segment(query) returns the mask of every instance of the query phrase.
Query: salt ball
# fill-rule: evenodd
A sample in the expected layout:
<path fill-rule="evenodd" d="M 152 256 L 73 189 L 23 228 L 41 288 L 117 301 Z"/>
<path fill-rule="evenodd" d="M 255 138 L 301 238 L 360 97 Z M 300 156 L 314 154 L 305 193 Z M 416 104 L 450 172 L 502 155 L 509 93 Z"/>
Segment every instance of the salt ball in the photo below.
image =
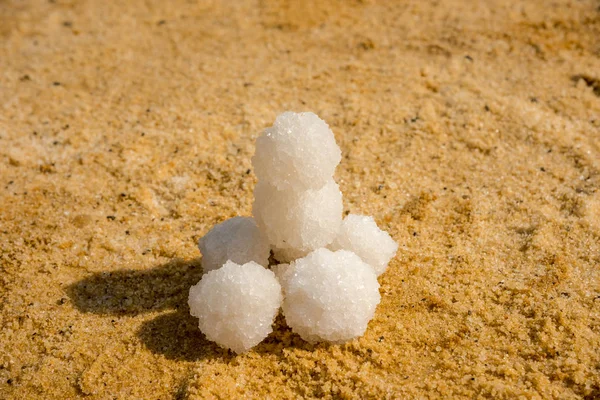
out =
<path fill-rule="evenodd" d="M 266 237 L 259 229 L 255 221 L 252 217 L 234 217 L 214 226 L 206 235 L 199 240 L 198 246 L 202 254 L 202 265 L 204 273 L 221 267 L 226 261 L 230 260 L 236 263 L 241 264 L 253 261 L 265 267 L 268 266 L 268 260 L 270 253 L 270 246 Z"/>
<path fill-rule="evenodd" d="M 267 182 L 279 189 L 293 188 L 297 190 L 304 189 L 318 189 L 327 183 L 332 177 L 336 167 L 341 159 L 341 151 L 335 140 L 334 136 L 328 125 L 315 114 L 311 112 L 285 112 L 278 116 L 272 127 L 266 129 L 256 141 L 256 149 L 252 162 L 258 180 Z"/>
<path fill-rule="evenodd" d="M 343 221 L 338 235 L 329 247 L 332 250 L 345 250 L 352 251 L 373 268 L 378 276 L 382 274 L 386 269 L 389 262 L 395 255 L 399 246 L 391 237 L 388 233 L 378 228 L 377 224 L 372 217 L 352 214 L 349 214 Z"/>
<path fill-rule="evenodd" d="M 369 321 L 373 318 L 376 307 L 380 300 L 379 285 L 373 269 L 352 252 L 341 250 L 335 252 L 322 248 L 290 264 L 291 271 L 284 270 L 282 282 L 284 294 L 283 311 L 288 326 L 308 342 L 326 341 L 336 343 L 341 343 L 363 335 Z"/>
<path fill-rule="evenodd" d="M 192 316 L 199 318 L 199 328 L 209 340 L 216 342 L 219 346 L 230 349 L 237 353 L 245 352 L 259 343 L 272 331 L 272 325 L 281 305 L 282 299 L 281 287 L 273 272 L 254 262 L 250 262 L 243 265 L 228 261 L 225 265 L 204 275 L 198 284 L 191 287 L 188 302 Z"/>
<path fill-rule="evenodd" d="M 277 259 L 282 262 L 304 256 L 315 249 L 329 245 L 337 235 L 342 221 L 342 195 L 337 184 L 331 178 L 323 187 L 315 190 L 311 189 L 302 191 L 286 190 L 279 190 L 274 186 L 262 181 L 257 182 L 254 192 L 253 214 L 259 227 L 266 235 L 276 254 L 286 255 L 285 259 Z"/>

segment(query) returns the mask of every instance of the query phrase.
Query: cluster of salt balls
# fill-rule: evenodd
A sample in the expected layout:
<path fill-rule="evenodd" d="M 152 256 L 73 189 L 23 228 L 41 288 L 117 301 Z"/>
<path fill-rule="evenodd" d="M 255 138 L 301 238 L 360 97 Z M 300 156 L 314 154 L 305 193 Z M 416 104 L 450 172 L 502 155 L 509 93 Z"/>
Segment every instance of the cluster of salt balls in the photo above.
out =
<path fill-rule="evenodd" d="M 199 242 L 204 273 L 199 283 L 191 287 L 188 301 L 191 314 L 199 319 L 199 327 L 208 339 L 237 353 L 245 352 L 259 343 L 271 333 L 274 319 L 281 309 L 289 327 L 307 341 L 341 343 L 363 335 L 380 299 L 377 276 L 383 273 L 399 247 L 388 233 L 379 229 L 372 217 L 350 214 L 343 220 L 342 194 L 333 178 L 334 172 L 341 159 L 341 152 L 328 125 L 313 113 L 286 112 L 278 116 L 273 126 L 265 130 L 257 140 L 255 153 L 252 162 L 258 181 L 254 191 L 253 217 L 235 217 L 213 227 Z M 269 266 L 270 252 L 279 264 Z"/>

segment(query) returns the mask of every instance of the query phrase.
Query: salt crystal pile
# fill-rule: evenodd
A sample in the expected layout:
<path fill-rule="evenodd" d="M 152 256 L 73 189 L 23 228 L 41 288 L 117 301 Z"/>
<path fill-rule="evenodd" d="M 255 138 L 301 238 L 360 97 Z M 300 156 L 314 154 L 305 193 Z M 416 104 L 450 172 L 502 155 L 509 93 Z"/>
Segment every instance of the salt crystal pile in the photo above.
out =
<path fill-rule="evenodd" d="M 252 161 L 258 180 L 254 192 L 253 217 L 235 217 L 216 226 L 199 241 L 205 274 L 199 283 L 190 289 L 189 304 L 191 314 L 199 318 L 199 326 L 207 338 L 238 353 L 246 351 L 264 339 L 271 331 L 273 321 L 280 307 L 290 328 L 309 342 L 323 341 L 341 343 L 363 335 L 380 299 L 377 276 L 384 272 L 399 247 L 388 233 L 379 229 L 372 217 L 349 215 L 342 221 L 342 195 L 333 177 L 335 169 L 341 160 L 341 152 L 329 127 L 316 114 L 287 112 L 278 116 L 273 126 L 265 130 L 256 142 L 256 152 Z M 281 264 L 271 266 L 271 271 L 267 269 L 270 251 Z"/>

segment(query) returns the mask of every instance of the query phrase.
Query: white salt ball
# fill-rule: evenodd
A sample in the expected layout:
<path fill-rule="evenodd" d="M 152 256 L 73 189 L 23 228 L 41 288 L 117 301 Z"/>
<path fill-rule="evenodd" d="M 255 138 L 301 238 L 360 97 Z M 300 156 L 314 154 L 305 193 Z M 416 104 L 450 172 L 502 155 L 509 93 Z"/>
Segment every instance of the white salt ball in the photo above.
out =
<path fill-rule="evenodd" d="M 245 352 L 259 343 L 272 331 L 272 323 L 279 310 L 282 300 L 281 287 L 273 272 L 253 262 L 242 265 L 229 261 L 221 268 L 211 271 L 202 277 L 199 283 L 191 287 L 188 302 L 192 316 L 199 318 L 199 327 L 208 339 L 215 342 L 222 347 L 230 349 L 237 353 Z"/>
<path fill-rule="evenodd" d="M 254 190 L 253 214 L 259 227 L 266 235 L 276 254 L 286 256 L 278 261 L 287 261 L 303 256 L 315 249 L 329 245 L 337 235 L 341 224 L 343 207 L 342 202 L 342 195 L 337 184 L 331 178 L 322 188 L 315 190 L 296 191 L 292 190 L 279 190 L 275 187 L 263 181 L 259 181 Z"/>
<path fill-rule="evenodd" d="M 317 189 L 326 184 L 333 176 L 336 167 L 341 159 L 341 152 L 333 134 L 326 123 L 315 114 L 311 112 L 285 112 L 278 116 L 272 127 L 266 129 L 256 141 L 256 150 L 251 162 L 259 181 L 265 181 L 280 189 L 293 188 L 297 190 L 310 188 Z"/>
<path fill-rule="evenodd" d="M 292 271 L 284 270 L 282 282 L 284 293 L 283 311 L 287 324 L 304 339 L 310 342 L 327 341 L 337 343 L 341 343 L 363 335 L 369 321 L 373 318 L 376 307 L 380 300 L 379 285 L 373 269 L 352 252 L 342 250 L 335 252 L 325 249 L 319 249 L 291 264 Z"/>
<path fill-rule="evenodd" d="M 347 250 L 353 252 L 373 268 L 378 276 L 382 274 L 386 269 L 389 262 L 395 255 L 399 246 L 391 237 L 388 233 L 378 228 L 377 224 L 372 217 L 359 215 L 349 214 L 343 221 L 338 235 L 329 247 L 332 250 Z"/>
<path fill-rule="evenodd" d="M 206 235 L 199 240 L 198 246 L 202 254 L 202 265 L 204 273 L 221 267 L 226 261 L 230 260 L 236 263 L 241 264 L 253 261 L 265 267 L 268 266 L 268 260 L 270 253 L 270 246 L 266 237 L 259 229 L 255 221 L 252 217 L 234 217 L 214 226 Z"/>

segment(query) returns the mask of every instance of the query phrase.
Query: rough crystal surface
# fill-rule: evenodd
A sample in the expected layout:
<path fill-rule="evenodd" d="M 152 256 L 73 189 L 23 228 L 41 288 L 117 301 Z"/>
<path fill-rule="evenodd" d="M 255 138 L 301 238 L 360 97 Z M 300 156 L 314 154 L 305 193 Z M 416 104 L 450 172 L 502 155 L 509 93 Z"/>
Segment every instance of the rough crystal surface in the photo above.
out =
<path fill-rule="evenodd" d="M 215 226 L 203 237 L 199 241 L 198 246 L 202 254 L 202 265 L 204 273 L 221 267 L 226 261 L 230 260 L 239 264 L 244 264 L 250 261 L 253 261 L 265 267 L 268 266 L 268 260 L 270 253 L 270 247 L 267 238 L 259 229 L 255 221 L 252 217 L 234 217 L 223 222 Z"/>
<path fill-rule="evenodd" d="M 337 235 L 342 221 L 342 195 L 337 184 L 331 178 L 321 189 L 300 191 L 288 190 L 279 190 L 275 187 L 265 182 L 259 181 L 255 188 L 254 194 L 253 213 L 258 225 L 267 237 L 269 242 L 278 255 L 285 255 L 280 261 L 290 261 L 290 257 L 296 258 L 303 256 L 315 249 L 329 245 Z"/>
<path fill-rule="evenodd" d="M 191 314 L 199 319 L 199 327 L 208 339 L 215 342 L 222 347 L 230 349 L 237 353 L 245 352 L 262 341 L 272 330 L 272 323 L 279 310 L 282 300 L 281 287 L 273 272 L 253 262 L 242 265 L 229 261 L 223 267 L 209 272 L 203 276 L 199 283 L 191 287 L 188 302 Z"/>
<path fill-rule="evenodd" d="M 373 318 L 376 307 L 380 301 L 379 286 L 373 269 L 352 252 L 341 250 L 335 252 L 322 248 L 290 264 L 291 272 L 287 268 L 278 272 L 282 278 L 282 285 L 284 293 L 283 311 L 287 324 L 304 339 L 310 342 L 327 341 L 337 343 L 341 343 L 360 336 L 365 332 L 368 322 Z"/>
<path fill-rule="evenodd" d="M 381 275 L 387 268 L 388 263 L 395 255 L 399 246 L 391 237 L 388 233 L 380 229 L 372 217 L 352 214 L 349 214 L 343 221 L 338 235 L 329 247 L 332 250 L 347 250 L 353 252 L 357 255 L 365 262 L 373 267 L 377 275 Z"/>
<path fill-rule="evenodd" d="M 278 116 L 272 127 L 266 129 L 256 141 L 256 150 L 252 160 L 253 166 L 259 181 L 267 182 L 279 189 L 292 188 L 296 190 L 309 189 L 318 189 L 327 183 L 332 177 L 336 167 L 341 159 L 341 152 L 333 134 L 326 123 L 315 114 L 311 112 L 284 112 Z"/>

